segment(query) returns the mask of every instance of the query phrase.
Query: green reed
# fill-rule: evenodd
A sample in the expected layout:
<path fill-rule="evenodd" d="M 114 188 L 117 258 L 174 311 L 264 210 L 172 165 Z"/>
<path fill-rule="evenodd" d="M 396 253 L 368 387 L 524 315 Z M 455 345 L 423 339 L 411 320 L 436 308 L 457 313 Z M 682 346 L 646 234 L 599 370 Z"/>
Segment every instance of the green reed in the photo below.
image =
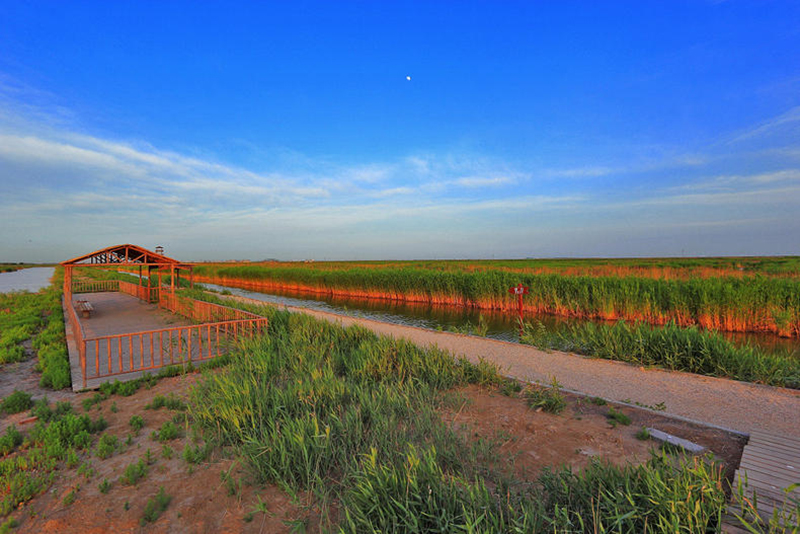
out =
<path fill-rule="evenodd" d="M 223 266 L 219 265 L 198 266 L 196 272 L 202 276 L 216 276 L 286 285 L 298 285 L 322 291 L 363 292 L 394 298 L 441 301 L 459 305 L 491 307 L 512 306 L 514 297 L 508 294 L 508 288 L 520 282 L 530 287 L 530 294 L 524 298 L 529 309 L 557 314 L 605 318 L 624 318 L 659 323 L 672 319 L 684 323 L 690 322 L 726 330 L 766 330 L 796 336 L 800 327 L 800 279 L 767 276 L 691 278 L 686 280 L 670 280 L 631 276 L 566 276 L 559 274 L 531 274 L 511 272 L 488 266 L 473 271 L 435 268 L 423 262 L 398 265 L 351 265 L 346 263 L 297 265 L 281 264 Z"/>
<path fill-rule="evenodd" d="M 660 532 L 704 532 L 715 529 L 725 501 L 721 472 L 711 461 L 654 456 L 646 465 L 620 468 L 596 463 L 578 474 L 562 468 L 545 474 L 536 484 L 515 478 L 508 470 L 508 461 L 494 444 L 477 441 L 453 429 L 439 414 L 446 391 L 469 382 L 499 388 L 502 381 L 490 364 L 475 365 L 434 348 L 420 348 L 405 341 L 379 337 L 360 327 L 347 328 L 271 308 L 225 301 L 270 317 L 268 335 L 244 343 L 220 372 L 206 373 L 192 392 L 189 411 L 209 435 L 239 452 L 257 482 L 274 482 L 292 495 L 308 489 L 321 510 L 336 502 L 338 522 L 327 526 L 341 532 Z M 215 296 L 205 295 L 206 300 L 219 301 Z"/>
<path fill-rule="evenodd" d="M 662 327 L 653 327 L 640 323 L 631 324 L 621 321 L 613 325 L 587 323 L 575 324 L 550 332 L 539 323 L 526 323 L 520 341 L 547 350 L 557 350 L 582 354 L 589 356 L 706 375 L 792 388 L 800 388 L 800 358 L 792 354 L 766 353 L 752 346 L 737 346 L 717 333 L 703 330 L 696 327 L 682 328 L 670 323 Z"/>

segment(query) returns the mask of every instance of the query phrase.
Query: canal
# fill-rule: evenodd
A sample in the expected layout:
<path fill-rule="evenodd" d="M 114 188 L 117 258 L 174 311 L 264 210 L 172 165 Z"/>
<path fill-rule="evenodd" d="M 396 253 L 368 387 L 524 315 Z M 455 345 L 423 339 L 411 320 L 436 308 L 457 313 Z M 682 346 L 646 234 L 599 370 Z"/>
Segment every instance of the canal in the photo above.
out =
<path fill-rule="evenodd" d="M 50 285 L 50 281 L 55 271 L 54 267 L 33 267 L 31 268 L 26 268 L 11 272 L 0 273 L 0 293 L 7 293 L 17 291 L 27 291 L 36 292 Z"/>
<path fill-rule="evenodd" d="M 293 306 L 370 319 L 385 322 L 436 330 L 461 330 L 482 322 L 487 328 L 486 337 L 507 341 L 518 341 L 518 324 L 516 315 L 462 307 L 416 303 L 388 300 L 332 296 L 327 294 L 284 290 L 254 291 L 234 287 L 211 284 L 202 284 L 210 289 L 221 292 L 226 290 L 233 294 L 281 306 Z M 769 352 L 791 352 L 800 358 L 800 341 L 796 338 L 783 338 L 769 334 L 724 332 L 723 335 L 738 345 L 751 344 Z M 569 318 L 543 314 L 525 314 L 526 322 L 540 321 L 548 330 L 563 328 L 571 324 L 589 321 L 585 319 Z"/>

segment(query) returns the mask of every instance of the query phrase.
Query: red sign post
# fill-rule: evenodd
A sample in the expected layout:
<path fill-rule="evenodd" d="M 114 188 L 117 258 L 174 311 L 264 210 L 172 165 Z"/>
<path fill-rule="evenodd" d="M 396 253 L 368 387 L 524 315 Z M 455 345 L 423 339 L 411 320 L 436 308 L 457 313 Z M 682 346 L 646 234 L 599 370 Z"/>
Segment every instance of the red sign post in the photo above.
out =
<path fill-rule="evenodd" d="M 518 304 L 519 320 L 520 336 L 524 335 L 523 334 L 523 295 L 528 294 L 529 292 L 529 287 L 523 285 L 520 283 L 516 286 L 514 286 L 509 289 L 509 292 L 518 296 Z"/>

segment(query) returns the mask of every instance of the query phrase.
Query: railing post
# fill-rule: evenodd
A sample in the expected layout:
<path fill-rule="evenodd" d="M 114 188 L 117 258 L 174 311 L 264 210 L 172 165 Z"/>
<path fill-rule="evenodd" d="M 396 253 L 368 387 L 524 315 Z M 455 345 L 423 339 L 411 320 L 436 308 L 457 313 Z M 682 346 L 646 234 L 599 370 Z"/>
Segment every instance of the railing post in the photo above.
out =
<path fill-rule="evenodd" d="M 87 385 L 87 380 L 86 357 L 86 340 L 79 340 L 80 352 L 81 365 L 83 378 L 83 389 L 86 389 Z"/>

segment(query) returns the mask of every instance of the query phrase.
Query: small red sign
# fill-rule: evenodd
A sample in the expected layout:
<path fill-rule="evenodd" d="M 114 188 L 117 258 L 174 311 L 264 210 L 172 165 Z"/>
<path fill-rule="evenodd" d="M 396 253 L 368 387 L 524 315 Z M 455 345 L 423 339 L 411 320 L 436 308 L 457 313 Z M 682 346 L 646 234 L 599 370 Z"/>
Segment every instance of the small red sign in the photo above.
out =
<path fill-rule="evenodd" d="M 517 286 L 512 287 L 509 289 L 509 293 L 520 295 L 528 294 L 529 292 L 529 287 L 525 286 L 524 287 L 521 283 Z"/>

